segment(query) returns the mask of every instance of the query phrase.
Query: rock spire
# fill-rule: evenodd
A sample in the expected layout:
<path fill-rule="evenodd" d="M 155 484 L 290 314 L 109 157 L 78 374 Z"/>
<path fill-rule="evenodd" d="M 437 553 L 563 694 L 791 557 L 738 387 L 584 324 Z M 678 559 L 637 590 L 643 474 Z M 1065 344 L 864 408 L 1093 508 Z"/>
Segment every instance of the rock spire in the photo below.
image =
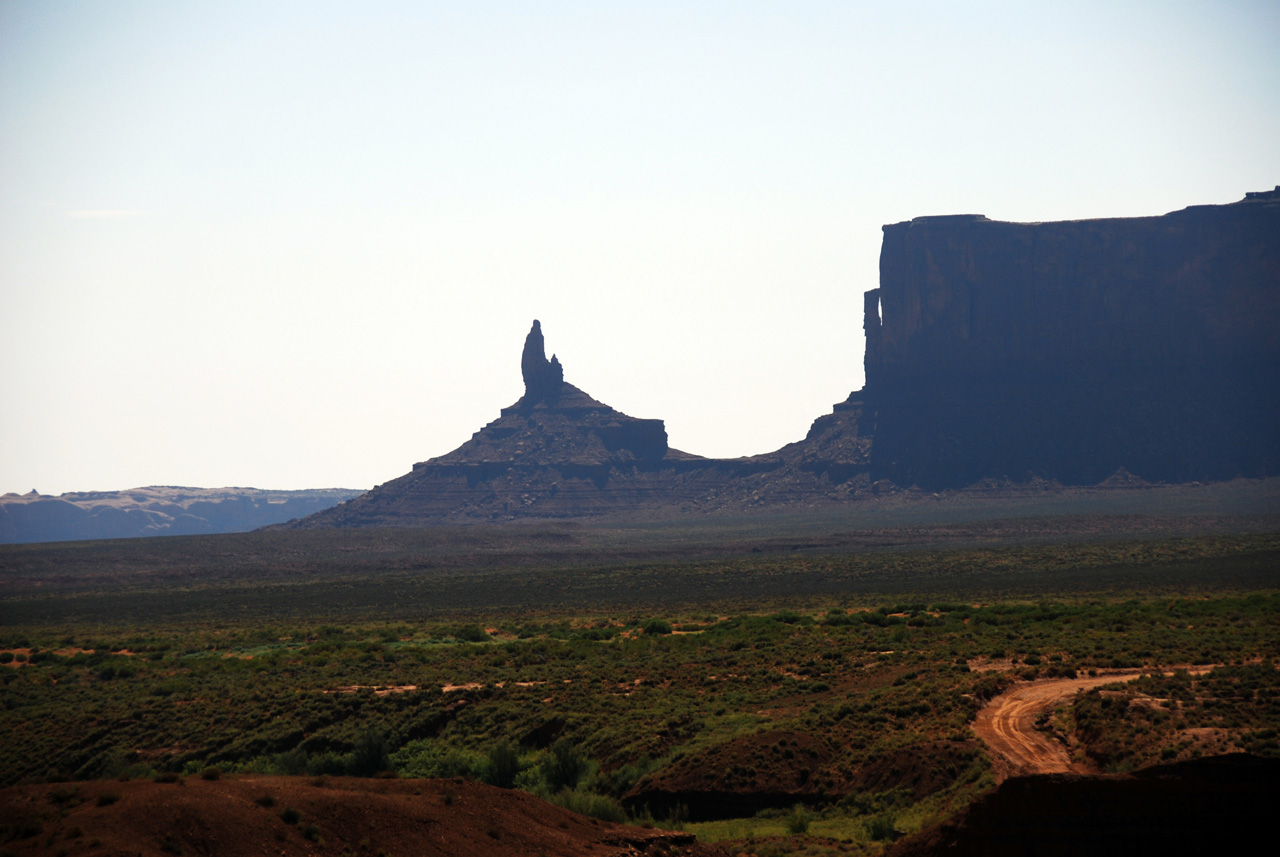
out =
<path fill-rule="evenodd" d="M 548 361 L 545 355 L 545 344 L 539 320 L 534 320 L 530 331 L 526 338 L 521 360 L 521 366 L 525 389 L 525 395 L 521 401 L 528 407 L 541 402 L 554 402 L 559 398 L 563 385 L 563 368 L 555 355 Z"/>

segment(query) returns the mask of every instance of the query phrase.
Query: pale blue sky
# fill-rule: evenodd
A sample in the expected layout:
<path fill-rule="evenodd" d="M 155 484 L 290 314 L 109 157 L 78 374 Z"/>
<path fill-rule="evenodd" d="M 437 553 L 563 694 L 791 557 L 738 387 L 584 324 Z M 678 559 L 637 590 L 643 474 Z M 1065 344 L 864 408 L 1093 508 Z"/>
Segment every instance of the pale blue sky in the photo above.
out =
<path fill-rule="evenodd" d="M 665 418 L 672 445 L 701 455 L 734 456 L 768 451 L 804 436 L 810 422 L 862 384 L 861 292 L 876 286 L 881 225 L 927 214 L 974 212 L 1009 221 L 1152 215 L 1199 203 L 1225 203 L 1280 183 L 1280 3 L 462 3 L 8 2 L 0 15 L 0 491 L 113 489 L 147 484 L 371 487 L 455 447 L 520 395 L 519 350 L 536 316 L 572 383 L 632 416 Z"/>

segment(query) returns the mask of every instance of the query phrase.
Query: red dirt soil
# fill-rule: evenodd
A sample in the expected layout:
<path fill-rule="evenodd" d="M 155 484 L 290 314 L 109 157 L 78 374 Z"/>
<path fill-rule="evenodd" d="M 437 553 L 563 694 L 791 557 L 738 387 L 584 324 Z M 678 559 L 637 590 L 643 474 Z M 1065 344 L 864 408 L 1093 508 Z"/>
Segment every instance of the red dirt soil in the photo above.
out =
<path fill-rule="evenodd" d="M 1074 773 L 1084 774 L 1096 772 L 1088 765 L 1073 761 L 1062 744 L 1036 729 L 1035 722 L 1038 716 L 1068 702 L 1077 692 L 1112 683 L 1131 681 L 1152 670 L 1111 671 L 1090 677 L 1041 679 L 1031 682 L 1021 682 L 993 699 L 977 714 L 973 727 L 976 734 L 993 752 L 994 771 L 998 783 L 1010 777 L 1039 774 Z M 1194 674 L 1205 673 L 1209 667 L 1188 668 Z M 1172 674 L 1167 670 L 1155 670 L 1156 674 Z"/>
<path fill-rule="evenodd" d="M 90 854 L 103 857 L 161 857 L 178 854 L 241 857 L 350 854 L 354 857 L 417 855 L 465 855 L 594 857 L 602 855 L 688 855 L 698 857 L 725 855 L 719 848 L 698 844 L 690 834 L 612 824 L 576 815 L 523 792 L 498 789 L 464 780 L 327 779 L 245 776 L 206 780 L 194 776 L 176 784 L 145 781 L 26 785 L 0 789 L 0 843 L 14 855 Z M 291 825 L 281 817 L 285 809 L 296 810 L 300 817 Z"/>

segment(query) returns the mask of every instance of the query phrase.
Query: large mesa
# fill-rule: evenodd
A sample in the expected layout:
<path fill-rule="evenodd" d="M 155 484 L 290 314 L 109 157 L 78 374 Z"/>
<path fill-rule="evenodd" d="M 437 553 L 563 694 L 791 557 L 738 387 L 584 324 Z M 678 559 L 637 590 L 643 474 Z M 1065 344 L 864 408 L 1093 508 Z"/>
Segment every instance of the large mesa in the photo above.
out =
<path fill-rule="evenodd" d="M 1280 473 L 1280 198 L 1280 190 L 1250 194 L 1235 204 L 1194 206 L 1162 216 L 1039 223 L 999 222 L 975 215 L 918 218 L 884 227 L 879 288 L 866 295 L 865 389 L 858 396 L 873 417 L 872 472 L 898 484 L 958 488 L 984 478 L 1046 478 L 1068 484 L 1095 484 L 1122 468 L 1149 481 L 1182 482 Z"/>

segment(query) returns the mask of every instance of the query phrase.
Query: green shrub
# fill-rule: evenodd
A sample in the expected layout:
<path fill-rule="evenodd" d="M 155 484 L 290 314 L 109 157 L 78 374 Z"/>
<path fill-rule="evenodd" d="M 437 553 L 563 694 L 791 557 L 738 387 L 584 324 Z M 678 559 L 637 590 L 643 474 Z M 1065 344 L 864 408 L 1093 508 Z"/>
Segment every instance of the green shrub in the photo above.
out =
<path fill-rule="evenodd" d="M 651 757 L 645 757 L 637 761 L 616 768 L 606 776 L 597 778 L 597 782 L 593 783 L 593 787 L 598 791 L 606 791 L 615 796 L 621 796 L 642 779 L 660 766 L 660 761 Z"/>
<path fill-rule="evenodd" d="M 363 777 L 372 777 L 391 768 L 389 742 L 386 734 L 371 727 L 363 733 L 346 762 L 346 773 L 352 776 Z"/>
<path fill-rule="evenodd" d="M 350 756 L 330 751 L 325 753 L 307 757 L 304 773 L 316 777 L 335 775 L 344 775 L 348 772 Z"/>
<path fill-rule="evenodd" d="M 307 772 L 308 756 L 300 747 L 292 750 L 277 754 L 270 758 L 269 766 L 272 771 L 279 774 L 289 776 L 298 776 Z"/>
<path fill-rule="evenodd" d="M 896 835 L 896 813 L 886 810 L 864 821 L 864 825 L 868 835 L 873 841 L 883 841 L 892 840 Z"/>
<path fill-rule="evenodd" d="M 514 747 L 509 743 L 505 741 L 492 747 L 488 753 L 483 778 L 486 783 L 497 787 L 509 789 L 514 786 L 515 780 L 521 769 L 518 755 Z"/>
<path fill-rule="evenodd" d="M 809 814 L 802 805 L 796 804 L 787 820 L 787 829 L 790 834 L 795 835 L 807 833 L 811 822 L 811 818 Z"/>
<path fill-rule="evenodd" d="M 297 825 L 301 818 L 301 813 L 295 808 L 290 807 L 283 810 L 280 814 L 280 818 L 285 824 L 292 825 Z"/>
<path fill-rule="evenodd" d="M 549 798 L 551 803 L 576 813 L 604 821 L 616 823 L 627 823 L 627 812 L 618 801 L 610 797 L 579 790 L 563 790 Z"/>
<path fill-rule="evenodd" d="M 391 765 L 401 776 L 418 779 L 464 776 L 479 779 L 483 778 L 486 759 L 478 754 L 454 748 L 442 747 L 437 741 L 430 739 L 419 739 L 408 743 L 390 756 Z"/>
<path fill-rule="evenodd" d="M 456 639 L 467 642 L 478 643 L 485 642 L 491 639 L 489 634 L 477 625 L 473 624 L 462 626 L 455 634 Z"/>
<path fill-rule="evenodd" d="M 673 629 L 670 623 L 664 620 L 657 618 L 652 618 L 645 622 L 643 626 L 643 632 L 647 635 L 668 635 L 672 633 Z"/>
<path fill-rule="evenodd" d="M 540 767 L 546 786 L 554 793 L 563 789 L 574 790 L 583 777 L 587 774 L 590 766 L 588 760 L 578 751 L 569 738 L 565 737 L 555 742 L 547 755 L 543 759 Z"/>

